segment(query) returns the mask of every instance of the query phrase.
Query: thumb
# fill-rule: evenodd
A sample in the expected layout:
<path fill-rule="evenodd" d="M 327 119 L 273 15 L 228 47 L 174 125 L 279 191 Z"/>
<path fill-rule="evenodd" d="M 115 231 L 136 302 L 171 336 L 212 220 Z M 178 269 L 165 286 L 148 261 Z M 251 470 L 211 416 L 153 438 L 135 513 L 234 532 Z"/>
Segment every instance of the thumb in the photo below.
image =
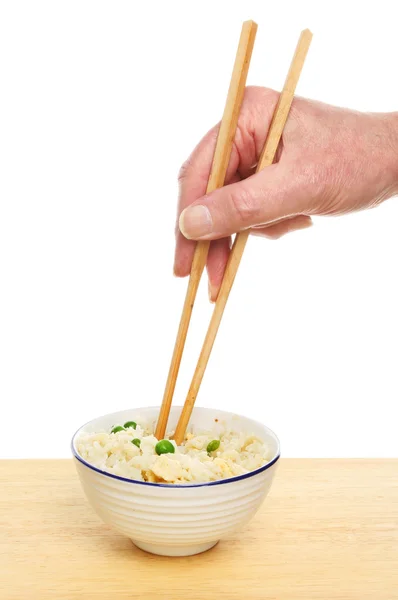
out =
<path fill-rule="evenodd" d="M 180 216 L 179 226 L 182 233 L 187 239 L 208 240 L 221 238 L 251 227 L 266 224 L 305 212 L 305 204 L 308 199 L 309 195 L 301 178 L 290 169 L 278 163 L 270 166 L 256 174 L 240 182 L 228 185 L 198 199 L 183 211 Z"/>

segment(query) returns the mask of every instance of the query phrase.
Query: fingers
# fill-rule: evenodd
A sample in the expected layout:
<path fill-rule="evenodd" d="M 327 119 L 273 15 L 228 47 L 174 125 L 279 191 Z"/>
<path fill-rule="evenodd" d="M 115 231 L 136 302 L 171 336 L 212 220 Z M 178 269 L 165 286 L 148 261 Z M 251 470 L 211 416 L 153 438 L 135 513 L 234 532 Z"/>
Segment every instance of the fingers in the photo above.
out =
<path fill-rule="evenodd" d="M 180 277 L 185 277 L 189 275 L 191 268 L 192 261 L 196 245 L 196 242 L 187 239 L 178 231 L 176 234 L 176 243 L 175 250 L 173 271 L 175 276 Z"/>
<path fill-rule="evenodd" d="M 212 240 L 221 238 L 254 226 L 264 225 L 306 212 L 306 205 L 308 198 L 308 186 L 289 164 L 274 164 L 251 177 L 239 182 L 224 187 L 200 198 L 182 212 L 179 221 L 180 230 L 186 239 L 205 240 Z"/>
<path fill-rule="evenodd" d="M 272 90 L 256 87 L 246 88 L 233 147 L 226 177 L 226 183 L 232 183 L 253 174 L 258 159 L 265 141 L 270 121 L 279 95 Z M 188 242 L 179 232 L 178 220 L 182 211 L 205 194 L 215 147 L 219 126 L 215 126 L 201 141 L 181 169 L 179 177 L 179 197 L 177 213 L 176 244 L 174 271 L 177 276 L 186 276 L 189 272 L 195 246 L 192 242 Z"/>
<path fill-rule="evenodd" d="M 178 221 L 181 211 L 205 194 L 209 177 L 216 143 L 219 128 L 218 124 L 205 136 L 182 167 L 179 174 L 179 195 L 177 213 L 176 236 L 176 243 L 174 263 L 174 273 L 176 276 L 183 277 L 187 276 L 190 272 L 192 260 L 195 249 L 195 243 L 186 239 L 181 233 L 178 226 Z M 237 182 L 240 178 L 236 173 L 239 160 L 239 155 L 234 145 L 231 155 L 226 177 L 226 182 Z"/>
<path fill-rule="evenodd" d="M 231 248 L 231 237 L 216 240 L 211 243 L 207 266 L 209 282 L 209 298 L 211 302 L 215 302 L 218 296 Z M 281 220 L 271 225 L 251 229 L 250 232 L 253 235 L 270 239 L 275 240 L 289 233 L 311 227 L 313 223 L 311 218 L 305 215 L 298 215 L 298 216 Z"/>
<path fill-rule="evenodd" d="M 221 285 L 225 269 L 231 249 L 231 238 L 229 237 L 214 241 L 211 243 L 207 261 L 208 285 L 209 297 L 210 301 L 215 302 Z"/>
<path fill-rule="evenodd" d="M 191 269 L 192 261 L 196 245 L 196 241 L 189 240 L 183 236 L 179 228 L 176 232 L 176 243 L 174 261 L 174 274 L 178 277 L 185 277 L 189 275 Z M 231 183 L 235 183 L 241 179 L 235 174 L 230 176 Z M 216 253 L 213 249 L 212 253 Z M 222 253 L 221 260 L 224 255 Z M 211 244 L 210 251 L 213 245 Z M 217 248 L 222 246 L 217 245 Z"/>
<path fill-rule="evenodd" d="M 205 194 L 209 177 L 217 139 L 219 128 L 219 124 L 211 129 L 196 147 L 188 159 L 181 168 L 178 176 L 179 188 L 178 208 L 180 212 L 194 201 Z M 236 172 L 239 162 L 239 155 L 234 145 L 232 151 L 225 179 L 227 183 L 231 181 L 231 176 Z"/>

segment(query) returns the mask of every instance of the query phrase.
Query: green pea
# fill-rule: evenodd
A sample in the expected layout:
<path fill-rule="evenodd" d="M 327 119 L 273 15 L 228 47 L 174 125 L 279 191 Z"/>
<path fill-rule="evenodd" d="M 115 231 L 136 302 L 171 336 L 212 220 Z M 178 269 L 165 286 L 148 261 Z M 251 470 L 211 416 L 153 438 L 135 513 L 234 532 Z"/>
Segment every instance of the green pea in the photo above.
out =
<path fill-rule="evenodd" d="M 131 443 L 132 443 L 138 447 L 139 448 L 140 448 L 141 442 L 141 440 L 137 438 L 136 438 L 132 440 L 131 439 Z"/>
<path fill-rule="evenodd" d="M 123 431 L 124 429 L 125 428 L 121 426 L 118 426 L 114 427 L 111 431 L 111 433 L 116 433 L 120 431 Z"/>
<path fill-rule="evenodd" d="M 220 440 L 212 440 L 207 446 L 207 453 L 209 454 L 215 451 L 219 448 L 220 444 Z"/>
<path fill-rule="evenodd" d="M 124 424 L 124 428 L 131 428 L 136 429 L 137 425 L 134 421 L 129 421 Z"/>
<path fill-rule="evenodd" d="M 161 440 L 156 444 L 155 449 L 156 453 L 159 455 L 169 453 L 174 453 L 175 451 L 174 445 L 168 440 Z"/>

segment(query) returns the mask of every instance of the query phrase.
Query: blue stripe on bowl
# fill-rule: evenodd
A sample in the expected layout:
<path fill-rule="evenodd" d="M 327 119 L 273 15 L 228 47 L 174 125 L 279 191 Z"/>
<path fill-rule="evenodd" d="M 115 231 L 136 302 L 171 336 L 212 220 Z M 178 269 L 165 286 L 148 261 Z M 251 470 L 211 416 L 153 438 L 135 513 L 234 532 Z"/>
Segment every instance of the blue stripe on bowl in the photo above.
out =
<path fill-rule="evenodd" d="M 280 453 L 274 457 L 271 461 L 258 469 L 242 475 L 215 481 L 191 484 L 176 484 L 156 483 L 134 480 L 119 476 L 102 470 L 85 461 L 76 451 L 73 445 L 73 439 L 72 441 L 71 447 L 73 456 L 84 465 L 93 471 L 111 478 L 133 484 L 148 486 L 170 488 L 192 488 L 219 485 L 239 481 L 256 475 L 268 469 L 278 461 L 280 457 Z"/>
<path fill-rule="evenodd" d="M 258 469 L 242 475 L 215 481 L 191 484 L 176 484 L 156 483 L 134 480 L 119 476 L 100 469 L 92 465 L 83 459 L 77 452 L 74 446 L 75 439 L 85 426 L 91 423 L 91 420 L 78 429 L 73 436 L 71 443 L 71 450 L 73 455 L 77 460 L 88 468 L 98 473 L 114 479 L 133 484 L 148 486 L 170 488 L 191 488 L 211 486 L 225 484 L 243 480 L 263 472 L 275 464 L 279 459 L 281 455 L 280 452 L 269 462 Z M 276 439 L 278 444 L 278 451 L 280 448 L 279 440 L 276 435 L 268 428 L 267 429 L 272 433 Z"/>

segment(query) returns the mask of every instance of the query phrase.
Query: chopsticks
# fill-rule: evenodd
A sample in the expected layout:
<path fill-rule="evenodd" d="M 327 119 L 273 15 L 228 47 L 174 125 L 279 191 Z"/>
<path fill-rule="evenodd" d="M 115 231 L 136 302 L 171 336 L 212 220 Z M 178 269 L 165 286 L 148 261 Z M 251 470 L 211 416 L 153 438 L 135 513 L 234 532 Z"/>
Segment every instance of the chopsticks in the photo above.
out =
<path fill-rule="evenodd" d="M 206 193 L 209 193 L 223 186 L 232 149 L 245 88 L 248 71 L 258 25 L 253 21 L 247 21 L 243 23 L 238 47 L 224 111 L 219 131 Z M 196 243 L 194 256 L 186 295 L 175 344 L 163 398 L 159 416 L 155 431 L 156 438 L 160 440 L 164 437 L 181 361 L 195 300 L 201 277 L 206 263 L 210 242 L 205 241 Z"/>
<path fill-rule="evenodd" d="M 174 435 L 175 442 L 179 445 L 183 442 L 185 434 L 210 355 L 221 321 L 224 311 L 249 235 L 249 230 L 237 233 L 228 261 L 220 290 L 198 361 L 184 405 Z M 296 88 L 312 38 L 312 33 L 306 28 L 301 34 L 288 73 L 285 83 L 275 110 L 263 151 L 257 167 L 257 172 L 272 164 L 276 153 L 291 106 Z"/>

